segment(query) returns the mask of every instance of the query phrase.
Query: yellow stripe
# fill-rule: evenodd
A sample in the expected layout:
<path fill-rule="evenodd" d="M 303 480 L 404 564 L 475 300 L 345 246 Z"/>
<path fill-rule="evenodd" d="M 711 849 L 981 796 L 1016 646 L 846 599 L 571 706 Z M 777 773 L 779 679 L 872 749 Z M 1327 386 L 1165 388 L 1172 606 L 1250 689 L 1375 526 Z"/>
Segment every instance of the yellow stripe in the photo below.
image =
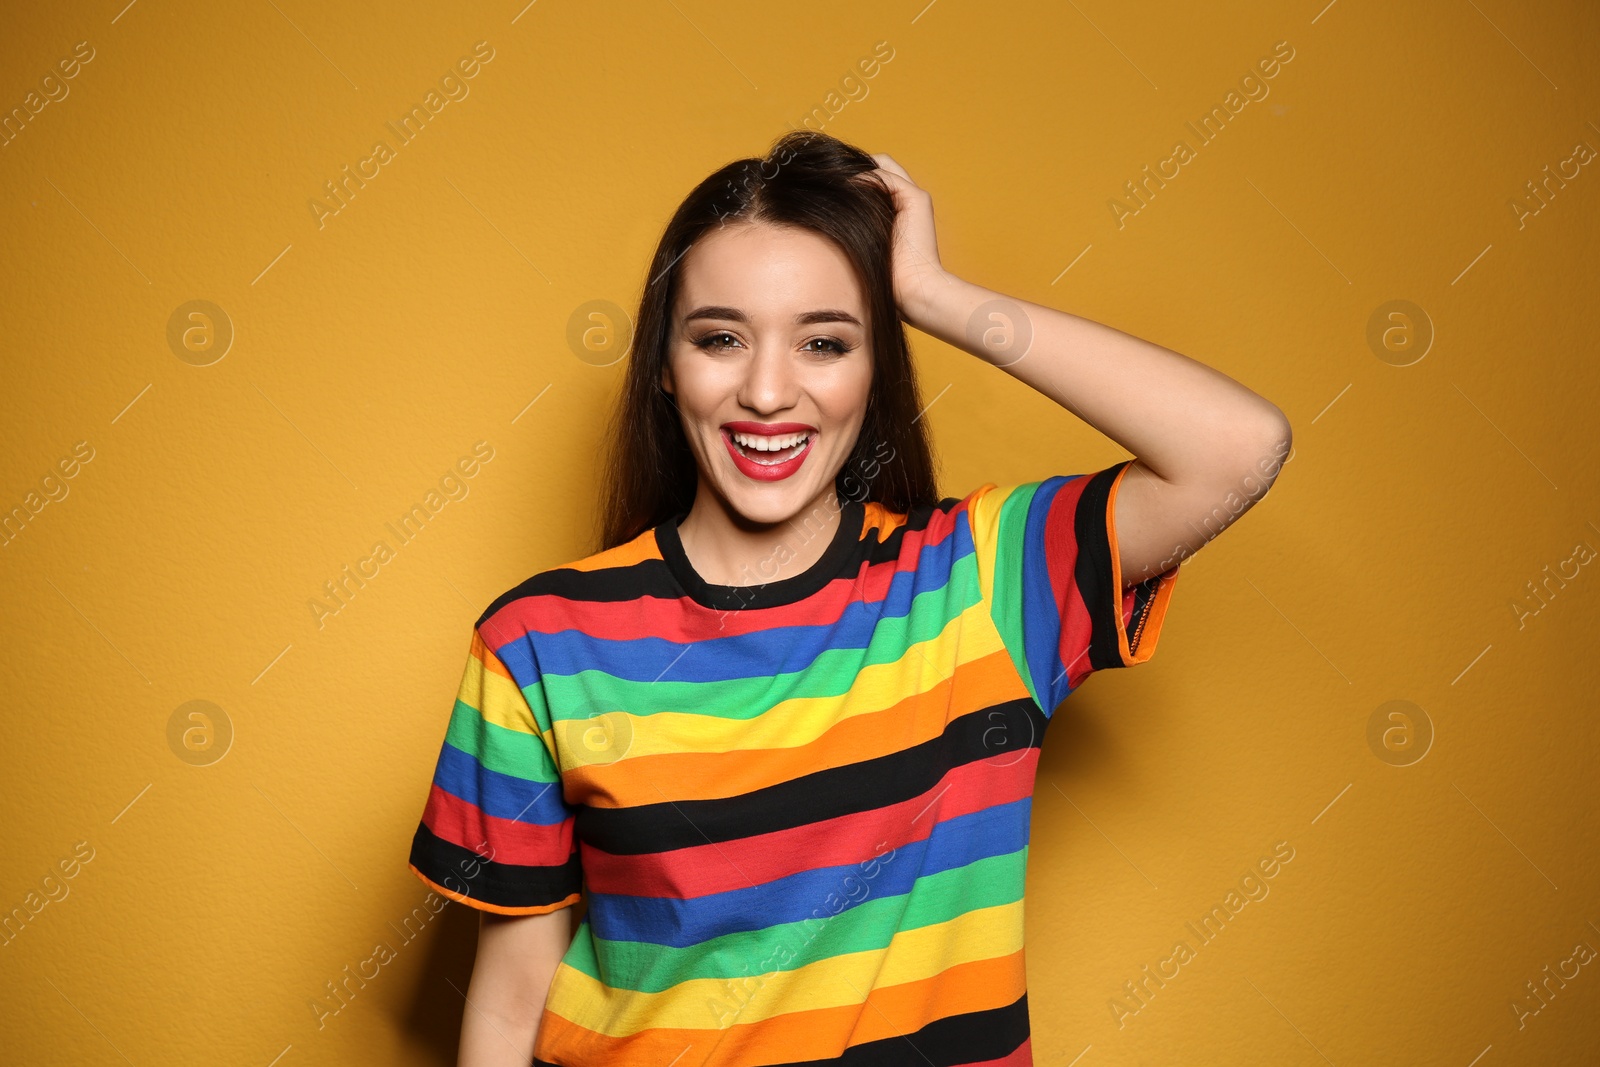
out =
<path fill-rule="evenodd" d="M 950 676 L 934 666 L 954 661 L 956 668 L 1004 649 L 983 601 L 972 605 L 953 619 L 935 638 L 909 646 L 899 660 L 863 667 L 846 694 L 783 700 L 755 719 L 726 719 L 711 715 L 664 711 L 642 717 L 619 710 L 607 712 L 613 731 L 630 738 L 628 758 L 688 752 L 701 753 L 796 748 L 811 744 L 841 722 L 854 716 L 876 713 L 948 681 Z M 553 722 L 559 751 L 587 751 L 578 735 L 595 725 L 589 718 Z"/>
<path fill-rule="evenodd" d="M 457 696 L 460 701 L 477 709 L 483 720 L 508 730 L 539 737 L 554 761 L 553 732 L 541 729 L 527 699 L 517 684 L 509 675 L 487 667 L 477 655 L 469 655 Z M 482 654 L 504 665 L 486 646 Z"/>
<path fill-rule="evenodd" d="M 574 1024 L 611 1037 L 625 1037 L 649 1028 L 710 1029 L 762 1021 L 787 1013 L 861 1004 L 868 990 L 928 979 L 955 965 L 1014 954 L 1023 946 L 1023 900 L 976 910 L 943 923 L 897 933 L 888 948 L 839 955 L 793 970 L 749 978 L 688 980 L 658 994 L 608 988 L 580 970 L 562 964 L 549 994 L 548 1008 Z M 794 949 L 807 934 L 796 931 Z"/>
<path fill-rule="evenodd" d="M 993 604 L 993 587 L 1000 534 L 1000 522 L 1002 507 L 1017 489 L 1015 485 L 999 488 L 993 483 L 986 483 L 973 492 L 973 498 L 968 508 L 968 522 L 975 548 L 982 605 Z"/>

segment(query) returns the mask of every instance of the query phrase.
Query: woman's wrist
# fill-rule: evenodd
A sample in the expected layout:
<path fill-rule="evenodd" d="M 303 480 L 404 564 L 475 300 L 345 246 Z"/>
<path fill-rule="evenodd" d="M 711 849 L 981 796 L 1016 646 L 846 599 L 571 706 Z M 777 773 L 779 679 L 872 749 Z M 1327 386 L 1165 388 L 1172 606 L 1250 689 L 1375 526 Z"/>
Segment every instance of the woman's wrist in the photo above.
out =
<path fill-rule="evenodd" d="M 1002 365 L 1012 358 L 1007 354 L 1019 339 L 1030 333 L 1022 303 L 945 271 L 923 280 L 913 306 L 905 316 L 907 323 L 920 331 L 986 360 Z"/>
<path fill-rule="evenodd" d="M 948 307 L 954 292 L 959 286 L 959 279 L 946 270 L 920 272 L 898 301 L 902 317 L 906 323 L 925 333 L 939 337 L 940 323 L 944 316 L 940 310 Z"/>

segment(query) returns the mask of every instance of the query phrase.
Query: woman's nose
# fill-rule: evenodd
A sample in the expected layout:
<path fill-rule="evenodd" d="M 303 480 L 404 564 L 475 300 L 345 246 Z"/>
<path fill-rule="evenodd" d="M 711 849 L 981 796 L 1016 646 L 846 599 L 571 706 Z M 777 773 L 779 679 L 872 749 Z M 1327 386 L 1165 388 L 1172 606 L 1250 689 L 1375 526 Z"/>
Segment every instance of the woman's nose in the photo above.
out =
<path fill-rule="evenodd" d="M 758 344 L 747 363 L 740 399 L 746 406 L 755 410 L 772 411 L 792 406 L 797 390 L 797 384 L 792 363 L 787 357 L 787 352 L 774 344 Z"/>

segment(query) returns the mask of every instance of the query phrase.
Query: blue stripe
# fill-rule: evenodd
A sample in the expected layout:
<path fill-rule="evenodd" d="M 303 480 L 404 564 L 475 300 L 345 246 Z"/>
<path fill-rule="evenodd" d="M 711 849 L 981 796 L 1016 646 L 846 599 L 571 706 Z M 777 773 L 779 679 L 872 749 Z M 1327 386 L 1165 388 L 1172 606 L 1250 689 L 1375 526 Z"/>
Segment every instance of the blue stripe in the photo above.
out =
<path fill-rule="evenodd" d="M 896 851 L 894 863 L 879 866 L 876 878 L 865 878 L 858 863 L 807 870 L 759 885 L 687 899 L 591 893 L 589 914 L 596 936 L 607 941 L 635 941 L 684 948 L 729 933 L 763 930 L 775 925 L 831 915 L 830 894 L 848 900 L 857 881 L 865 883 L 869 891 L 841 911 L 866 901 L 910 893 L 918 877 L 964 866 L 980 859 L 1017 852 L 1028 845 L 1031 798 L 1024 798 L 939 822 L 927 840 L 909 843 Z"/>
<path fill-rule="evenodd" d="M 1060 654 L 1062 618 L 1052 589 L 1045 546 L 1046 528 L 1052 506 L 1061 489 L 1070 479 L 1057 476 L 1039 482 L 1028 503 L 1022 545 L 1011 546 L 1021 557 L 1021 594 L 1025 661 L 1031 676 L 1030 683 L 1037 700 L 1048 717 L 1065 695 L 1064 665 Z"/>
<path fill-rule="evenodd" d="M 608 675 L 623 681 L 715 682 L 802 672 L 825 655 L 867 649 L 884 620 L 910 620 L 912 611 L 938 611 L 942 616 L 959 613 L 967 604 L 953 604 L 941 593 L 948 589 L 952 570 L 974 552 L 971 536 L 960 523 L 957 530 L 937 544 L 922 546 L 923 560 L 917 569 L 896 572 L 882 601 L 866 602 L 855 600 L 845 607 L 837 622 L 780 627 L 692 642 L 681 642 L 659 637 L 642 637 L 626 641 L 612 641 L 570 630 L 540 635 L 538 669 L 516 641 L 501 652 L 509 668 L 520 681 L 536 668 L 551 676 L 572 676 L 600 662 Z"/>
<path fill-rule="evenodd" d="M 442 746 L 433 781 L 444 791 L 476 807 L 486 815 L 536 825 L 559 824 L 571 815 L 563 799 L 560 784 L 531 781 L 500 773 L 482 766 L 475 757 L 447 743 Z"/>

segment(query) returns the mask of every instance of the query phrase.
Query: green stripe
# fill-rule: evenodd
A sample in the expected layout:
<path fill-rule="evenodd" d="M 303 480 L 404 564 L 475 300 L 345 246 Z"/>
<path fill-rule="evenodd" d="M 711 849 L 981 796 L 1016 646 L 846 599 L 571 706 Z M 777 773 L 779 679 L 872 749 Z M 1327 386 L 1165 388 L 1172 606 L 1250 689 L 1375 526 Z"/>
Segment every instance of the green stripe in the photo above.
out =
<path fill-rule="evenodd" d="M 618 678 L 601 670 L 585 670 L 572 675 L 542 674 L 543 694 L 525 691 L 540 723 L 551 714 L 556 719 L 588 717 L 595 709 L 624 709 L 635 716 L 666 712 L 698 714 L 727 720 L 753 720 L 771 708 L 774 692 L 791 699 L 840 697 L 850 691 L 859 671 L 869 666 L 896 663 L 913 654 L 910 645 L 937 639 L 960 613 L 980 600 L 976 559 L 970 553 L 954 564 L 947 584 L 918 593 L 905 617 L 882 619 L 876 626 L 869 647 L 826 649 L 794 671 L 718 681 L 631 680 Z M 706 654 L 700 649 L 688 654 Z"/>
<path fill-rule="evenodd" d="M 1036 482 L 1015 487 L 1001 504 L 997 535 L 990 615 L 1016 670 L 1035 702 L 1039 700 L 1027 662 L 1023 626 L 1024 609 L 1022 568 L 1029 506 L 1042 483 Z"/>
<path fill-rule="evenodd" d="M 942 923 L 974 910 L 1022 900 L 1028 847 L 1014 853 L 986 858 L 961 867 L 918 878 L 910 894 L 869 900 L 830 917 L 779 924 L 760 931 L 736 932 L 683 948 L 644 942 L 604 941 L 581 928 L 564 961 L 610 988 L 658 993 L 684 981 L 707 978 L 729 979 L 721 998 L 731 1010 L 747 999 L 760 983 L 749 976 L 794 969 L 835 956 L 887 947 L 896 932 Z M 595 955 L 596 944 L 607 960 L 603 979 Z M 786 959 L 779 951 L 786 948 L 793 954 Z"/>
<path fill-rule="evenodd" d="M 516 778 L 544 783 L 560 782 L 560 776 L 542 739 L 531 734 L 503 727 L 485 720 L 477 709 L 458 699 L 454 706 L 445 740 L 451 746 L 473 757 L 485 768 Z"/>

